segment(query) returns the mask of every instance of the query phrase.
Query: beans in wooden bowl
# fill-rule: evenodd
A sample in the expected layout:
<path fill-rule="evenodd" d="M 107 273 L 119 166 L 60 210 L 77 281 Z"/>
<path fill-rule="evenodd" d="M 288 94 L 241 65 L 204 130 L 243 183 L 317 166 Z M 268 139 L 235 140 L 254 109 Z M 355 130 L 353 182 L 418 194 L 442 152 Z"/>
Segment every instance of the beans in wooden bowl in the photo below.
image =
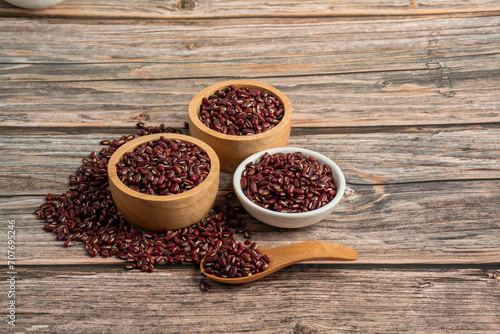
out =
<path fill-rule="evenodd" d="M 117 172 L 121 181 L 130 188 L 139 192 L 151 195 L 170 195 L 179 194 L 194 188 L 202 182 L 208 175 L 210 171 L 210 159 L 206 151 L 200 148 L 191 142 L 175 139 L 168 139 L 163 136 L 157 139 L 145 142 L 136 147 L 130 152 L 126 152 L 123 156 L 122 160 L 116 164 Z"/>
<path fill-rule="evenodd" d="M 161 232 L 187 227 L 203 218 L 212 207 L 217 194 L 219 181 L 219 161 L 217 155 L 210 146 L 198 139 L 180 134 L 170 134 L 157 133 L 141 137 L 126 143 L 117 150 L 110 159 L 107 167 L 110 190 L 117 208 L 127 220 L 136 226 L 146 231 Z"/>
<path fill-rule="evenodd" d="M 258 82 L 246 80 L 233 80 L 214 84 L 200 91 L 190 102 L 188 112 L 190 134 L 211 146 L 216 152 L 220 160 L 221 170 L 233 172 L 242 161 L 252 154 L 268 149 L 286 145 L 291 131 L 292 113 L 292 106 L 287 96 L 273 86 Z"/>
<path fill-rule="evenodd" d="M 262 133 L 275 127 L 283 118 L 284 112 L 284 108 L 279 99 L 268 91 L 260 89 L 245 87 L 237 87 L 234 85 L 230 85 L 223 89 L 215 91 L 212 95 L 203 98 L 200 106 L 199 117 L 203 124 L 209 128 L 220 133 L 231 135 L 252 135 Z"/>

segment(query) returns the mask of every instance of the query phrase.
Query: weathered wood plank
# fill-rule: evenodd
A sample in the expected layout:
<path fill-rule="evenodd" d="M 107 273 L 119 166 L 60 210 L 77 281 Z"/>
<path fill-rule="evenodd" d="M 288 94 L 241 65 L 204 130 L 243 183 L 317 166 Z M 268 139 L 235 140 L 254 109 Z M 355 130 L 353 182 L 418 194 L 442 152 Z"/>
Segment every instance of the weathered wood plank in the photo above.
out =
<path fill-rule="evenodd" d="M 343 332 L 498 333 L 500 320 L 499 307 L 500 241 L 500 104 L 498 98 L 500 15 L 498 0 L 425 1 L 284 1 L 205 1 L 124 1 L 68 0 L 47 11 L 24 11 L 0 1 L 0 222 L 0 235 L 6 235 L 7 221 L 16 221 L 16 311 L 18 332 L 70 333 L 126 332 L 332 333 Z M 263 246 L 276 246 L 304 240 L 320 240 L 350 245 L 359 252 L 359 261 L 343 264 L 306 263 L 289 267 L 258 282 L 243 286 L 229 286 L 213 283 L 207 294 L 199 290 L 200 271 L 194 266 L 158 265 L 152 274 L 124 270 L 122 260 L 88 257 L 79 242 L 65 249 L 32 213 L 43 201 L 44 193 L 65 191 L 68 178 L 90 151 L 99 149 L 98 141 L 133 131 L 130 126 L 140 120 L 182 128 L 191 96 L 209 84 L 231 78 L 251 78 L 274 85 L 289 96 L 294 106 L 294 126 L 289 145 L 313 149 L 332 157 L 345 172 L 349 186 L 344 198 L 330 217 L 311 227 L 293 230 L 273 228 L 242 214 L 254 240 Z M 231 174 L 223 172 L 218 201 L 231 189 Z M 6 243 L 0 243 L 0 253 L 6 254 Z"/>
<path fill-rule="evenodd" d="M 16 8 L 5 3 L 0 3 L 0 12 L 4 15 L 18 16 L 45 15 L 53 17 L 87 17 L 92 18 L 105 17 L 164 18 L 179 18 L 232 17 L 293 16 L 301 17 L 306 16 L 355 16 L 432 15 L 484 13 L 500 11 L 498 3 L 492 0 L 472 1 L 455 1 L 451 3 L 444 1 L 412 1 L 408 2 L 394 1 L 337 1 L 333 3 L 326 3 L 322 1 L 290 1 L 278 0 L 271 3 L 262 0 L 249 2 L 245 1 L 232 1 L 230 6 L 223 0 L 213 1 L 183 0 L 166 2 L 161 0 L 147 1 L 108 1 L 104 3 L 97 1 L 82 1 L 75 0 L 64 2 L 50 9 L 39 11 L 32 11 Z"/>
<path fill-rule="evenodd" d="M 409 128 L 394 133 L 385 131 L 368 133 L 362 132 L 336 133 L 336 129 L 330 129 L 324 134 L 299 130 L 291 136 L 287 145 L 315 150 L 335 160 L 343 171 L 349 184 L 373 184 L 377 185 L 447 180 L 500 179 L 500 128 L 493 126 L 466 126 L 449 128 Z M 74 174 L 84 159 L 93 151 L 98 151 L 103 147 L 99 145 L 100 140 L 118 138 L 124 134 L 132 134 L 137 132 L 133 125 L 119 132 L 109 133 L 108 128 L 94 129 L 97 133 L 87 133 L 85 128 L 78 128 L 79 134 L 71 135 L 53 134 L 30 128 L 29 133 L 18 137 L 13 133 L 0 135 L 0 146 L 2 153 L 0 160 L 0 187 L 4 195 L 23 195 L 62 192 L 66 189 L 69 175 Z M 230 174 L 223 174 L 223 185 L 229 185 Z"/>
<path fill-rule="evenodd" d="M 267 72 L 288 75 L 403 69 L 416 69 L 435 68 L 440 63 L 429 61 L 429 57 L 466 59 L 470 57 L 492 54 L 498 56 L 499 16 L 445 19 L 438 16 L 425 18 L 408 18 L 385 21 L 373 20 L 347 21 L 332 19 L 273 20 L 269 19 L 224 21 L 214 20 L 190 21 L 186 22 L 138 20 L 113 21 L 63 20 L 64 25 L 56 25 L 54 21 L 43 19 L 9 19 L 0 21 L 2 32 L 0 39 L 2 63 L 42 63 L 61 64 L 60 80 L 69 78 L 72 70 L 62 65 L 66 64 L 135 63 L 144 67 L 126 69 L 121 75 L 115 67 L 110 69 L 110 78 L 170 78 L 178 76 L 205 76 L 224 75 L 231 71 L 234 75 L 257 76 Z M 76 68 L 74 73 L 89 79 L 96 77 L 110 79 L 99 73 L 99 66 L 90 74 Z M 59 80 L 51 72 L 48 80 Z M 208 64 L 211 71 L 207 73 L 203 66 Z M 38 46 L 40 39 L 44 41 L 43 49 Z M 497 66 L 483 61 L 482 66 Z M 162 63 L 173 66 L 161 68 Z M 187 67 L 181 70 L 174 66 Z"/>
<path fill-rule="evenodd" d="M 17 315 L 16 330 L 43 333 L 70 332 L 74 333 L 123 332 L 131 333 L 156 332 L 183 333 L 239 333 L 243 332 L 262 333 L 336 333 L 355 332 L 372 333 L 427 332 L 437 333 L 466 332 L 497 333 L 500 316 L 500 312 L 496 305 L 500 296 L 498 287 L 500 271 L 492 266 L 485 269 L 420 267 L 414 268 L 364 268 L 309 265 L 298 265 L 274 274 L 264 280 L 241 286 L 229 286 L 210 282 L 211 288 L 208 292 L 199 291 L 200 276 L 196 270 L 182 266 L 163 268 L 151 273 L 128 272 L 116 266 L 33 266 L 19 268 L 16 295 Z"/>
<path fill-rule="evenodd" d="M 263 224 L 246 214 L 242 215 L 246 222 L 246 228 L 252 232 L 254 240 L 264 247 L 283 245 L 289 243 L 308 240 L 319 240 L 345 244 L 355 248 L 359 254 L 358 263 L 467 263 L 471 264 L 498 262 L 500 258 L 500 248 L 498 242 L 500 238 L 500 196 L 498 192 L 500 180 L 480 181 L 449 181 L 367 186 L 363 185 L 351 185 L 342 201 L 330 216 L 318 224 L 305 228 L 288 230 L 276 228 Z M 32 213 L 43 201 L 43 196 L 15 196 L 0 198 L 0 216 L 3 221 L 16 220 L 18 264 L 78 264 L 122 262 L 117 259 L 88 258 L 81 243 L 76 243 L 68 249 L 64 249 L 61 242 L 55 241 L 55 236 L 42 230 L 43 221 L 39 221 Z M 218 200 L 223 202 L 223 196 L 230 188 L 222 190 Z M 0 230 L 5 231 L 8 225 L 2 224 Z"/>
<path fill-rule="evenodd" d="M 261 81 L 274 85 L 289 97 L 294 108 L 293 127 L 340 127 L 484 123 L 499 122 L 500 118 L 496 79 L 500 70 L 455 73 L 453 77 L 445 75 L 439 70 L 382 73 L 357 73 L 331 76 L 327 75 L 306 77 L 270 78 Z M 186 119 L 188 104 L 196 93 L 214 83 L 228 78 L 215 79 L 161 80 L 73 82 L 56 82 L 4 83 L 0 95 L 0 121 L 3 126 L 22 126 L 28 122 L 31 126 L 125 126 L 134 120 L 144 119 L 159 123 L 174 118 L 173 126 L 180 127 Z"/>
<path fill-rule="evenodd" d="M 102 25 L 70 22 L 57 35 L 53 33 L 54 25 L 50 20 L 30 21 L 28 25 L 17 20 L 5 21 L 1 39 L 3 62 L 0 80 L 4 80 L 0 94 L 0 123 L 9 126 L 18 126 L 29 122 L 34 126 L 51 126 L 63 120 L 66 126 L 102 124 L 102 116 L 96 114 L 106 109 L 107 125 L 124 126 L 124 122 L 154 114 L 162 119 L 165 110 L 177 116 L 174 126 L 182 126 L 187 105 L 196 92 L 213 83 L 235 77 L 247 77 L 273 84 L 289 95 L 295 110 L 294 126 L 357 126 L 486 122 L 498 122 L 498 63 L 499 16 L 484 18 L 451 19 L 433 18 L 377 22 L 377 29 L 371 28 L 374 23 L 358 22 L 315 21 L 256 24 L 250 27 L 246 21 L 213 28 L 213 22 L 194 23 L 188 26 L 155 22 L 150 26 L 134 21 Z M 261 35 L 269 36 L 267 41 L 250 33 L 258 26 Z M 45 39 L 44 48 L 35 47 L 40 38 Z M 85 37 L 74 32 L 86 30 Z M 19 37 L 26 42 L 19 45 Z"/>
<path fill-rule="evenodd" d="M 430 69 L 437 70 L 447 69 L 439 67 L 445 63 L 450 71 L 456 68 L 459 74 L 474 71 L 478 72 L 498 69 L 498 64 L 499 55 L 487 47 L 483 50 L 476 50 L 456 49 L 456 55 L 444 53 L 437 58 L 425 50 L 408 51 L 404 50 L 397 51 L 381 50 L 359 54 L 348 54 L 302 55 L 292 59 L 292 55 L 284 55 L 275 58 L 263 56 L 262 58 L 234 60 L 199 62 L 166 61 L 150 62 L 104 62 L 87 64 L 81 63 L 61 63 L 56 65 L 49 63 L 6 63 L 0 64 L 0 82 L 51 82 L 131 80 L 157 80 L 180 79 L 198 77 L 205 77 L 214 80 L 222 80 L 226 78 L 247 78 L 257 80 L 265 80 L 272 76 L 284 80 L 290 76 L 308 76 L 312 73 L 318 75 L 336 75 L 355 72 L 382 72 L 410 70 L 412 73 L 419 70 L 426 71 Z M 386 87 L 387 91 L 395 91 L 394 87 Z"/>
<path fill-rule="evenodd" d="M 293 59 L 284 55 L 277 58 L 265 57 L 252 59 L 232 60 L 205 62 L 160 61 L 156 62 L 105 62 L 88 64 L 78 63 L 62 63 L 55 66 L 49 63 L 18 63 L 0 64 L 0 82 L 66 82 L 128 80 L 161 80 L 203 77 L 221 81 L 225 79 L 238 78 L 244 78 L 256 80 L 268 80 L 271 74 L 275 81 L 286 81 L 288 76 L 308 76 L 312 73 L 319 75 L 336 75 L 357 72 L 378 72 L 401 71 L 410 70 L 412 74 L 416 71 L 443 70 L 438 63 L 446 63 L 449 71 L 456 70 L 459 76 L 466 73 L 470 76 L 478 72 L 497 71 L 499 55 L 489 50 L 466 50 L 462 48 L 461 55 L 441 54 L 438 59 L 429 55 L 425 50 L 413 51 L 402 50 L 398 51 L 380 50 L 361 54 L 327 54 L 323 56 L 307 55 L 300 56 Z M 386 86 L 385 91 L 398 91 L 397 87 Z"/>

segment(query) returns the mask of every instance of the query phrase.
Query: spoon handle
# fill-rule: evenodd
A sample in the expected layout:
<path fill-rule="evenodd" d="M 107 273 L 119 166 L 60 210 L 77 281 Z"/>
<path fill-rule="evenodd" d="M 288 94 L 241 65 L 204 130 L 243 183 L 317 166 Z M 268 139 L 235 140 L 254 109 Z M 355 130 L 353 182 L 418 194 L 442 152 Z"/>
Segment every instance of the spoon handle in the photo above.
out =
<path fill-rule="evenodd" d="M 287 263 L 290 264 L 310 260 L 356 260 L 358 256 L 357 252 L 352 248 L 344 245 L 320 241 L 306 241 L 275 248 L 274 252 Z"/>

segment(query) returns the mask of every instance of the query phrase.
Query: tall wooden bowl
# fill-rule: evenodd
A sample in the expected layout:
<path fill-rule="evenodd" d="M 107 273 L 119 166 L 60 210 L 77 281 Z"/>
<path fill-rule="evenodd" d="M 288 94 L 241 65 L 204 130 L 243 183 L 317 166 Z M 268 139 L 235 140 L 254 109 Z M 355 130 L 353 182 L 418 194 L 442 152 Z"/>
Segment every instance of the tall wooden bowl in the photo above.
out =
<path fill-rule="evenodd" d="M 212 207 L 218 191 L 220 172 L 219 160 L 215 152 L 209 145 L 198 139 L 186 135 L 166 133 L 158 133 L 137 138 L 121 146 L 111 157 L 108 164 L 108 174 L 110 190 L 114 201 L 119 211 L 126 220 L 143 230 L 157 232 L 163 232 L 169 230 L 175 230 L 189 226 L 203 219 Z M 148 195 L 133 190 L 121 182 L 117 174 L 116 164 L 121 161 L 125 152 L 131 152 L 136 147 L 143 143 L 160 138 L 164 137 L 168 139 L 176 139 L 192 143 L 205 150 L 210 159 L 211 169 L 206 179 L 194 188 L 182 193 L 173 195 Z"/>
<path fill-rule="evenodd" d="M 291 131 L 292 115 L 292 106 L 287 96 L 277 89 L 269 85 L 258 82 L 246 80 L 234 80 L 219 83 L 209 86 L 198 93 L 190 102 L 188 111 L 190 132 L 192 136 L 198 138 L 211 146 L 217 154 L 220 160 L 221 170 L 232 172 L 236 169 L 241 162 L 251 155 L 266 149 L 286 146 Z M 199 118 L 200 108 L 204 97 L 208 97 L 218 90 L 226 89 L 230 84 L 240 88 L 245 87 L 267 91 L 276 97 L 282 103 L 284 110 L 284 115 L 281 121 L 273 128 L 259 134 L 242 136 L 223 134 L 213 130 L 204 125 Z"/>

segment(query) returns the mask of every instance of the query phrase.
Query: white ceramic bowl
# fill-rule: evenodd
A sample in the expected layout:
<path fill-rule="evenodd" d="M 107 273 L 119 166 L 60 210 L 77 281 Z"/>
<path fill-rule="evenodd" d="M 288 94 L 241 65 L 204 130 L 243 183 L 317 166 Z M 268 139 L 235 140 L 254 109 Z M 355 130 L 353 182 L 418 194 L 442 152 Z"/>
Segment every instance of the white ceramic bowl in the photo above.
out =
<path fill-rule="evenodd" d="M 235 171 L 233 178 L 233 186 L 236 194 L 239 200 L 248 213 L 257 219 L 267 224 L 278 227 L 285 228 L 298 228 L 308 226 L 317 223 L 330 215 L 334 208 L 341 200 L 345 191 L 345 178 L 340 168 L 331 160 L 325 156 L 314 151 L 302 148 L 292 147 L 281 147 L 266 150 L 253 154 L 242 162 Z M 332 176 L 337 187 L 337 193 L 333 200 L 328 203 L 324 206 L 311 211 L 298 213 L 286 213 L 278 212 L 263 208 L 252 202 L 245 196 L 241 187 L 241 177 L 246 165 L 250 162 L 256 162 L 266 151 L 270 154 L 279 153 L 293 153 L 299 151 L 308 156 L 313 156 L 318 163 L 325 164 L 329 166 L 332 172 Z"/>
<path fill-rule="evenodd" d="M 7 2 L 15 6 L 28 9 L 43 9 L 51 7 L 63 1 L 64 0 L 4 0 Z"/>

